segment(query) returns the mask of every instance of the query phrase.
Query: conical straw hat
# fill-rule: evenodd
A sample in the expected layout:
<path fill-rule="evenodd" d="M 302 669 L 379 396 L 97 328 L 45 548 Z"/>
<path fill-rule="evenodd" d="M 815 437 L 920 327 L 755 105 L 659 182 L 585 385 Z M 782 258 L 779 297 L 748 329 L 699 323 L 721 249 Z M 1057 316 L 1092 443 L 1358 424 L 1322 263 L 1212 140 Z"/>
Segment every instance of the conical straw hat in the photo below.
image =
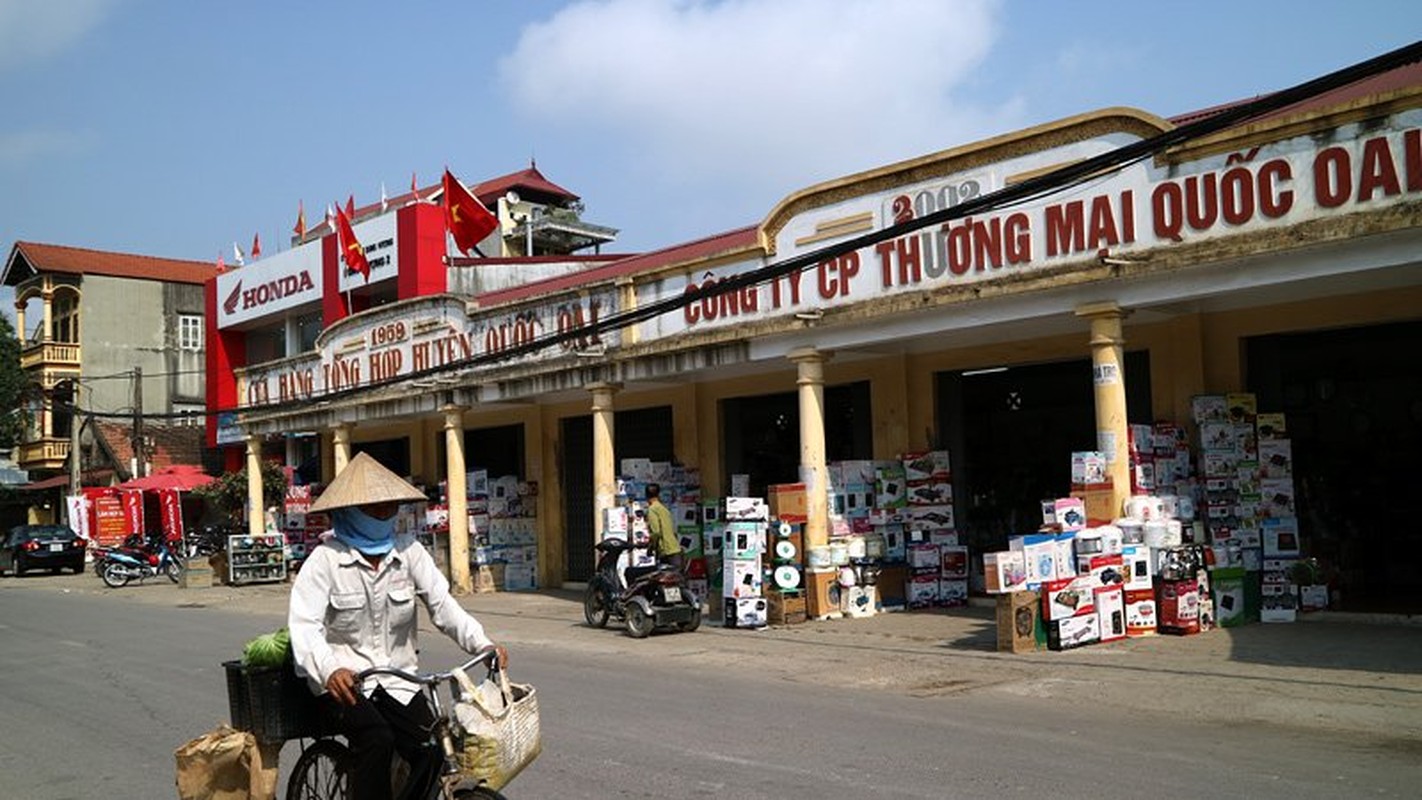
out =
<path fill-rule="evenodd" d="M 390 502 L 407 502 L 427 499 L 423 493 L 382 465 L 367 453 L 362 452 L 356 455 L 336 477 L 309 509 L 313 512 L 327 511 L 336 508 Z"/>

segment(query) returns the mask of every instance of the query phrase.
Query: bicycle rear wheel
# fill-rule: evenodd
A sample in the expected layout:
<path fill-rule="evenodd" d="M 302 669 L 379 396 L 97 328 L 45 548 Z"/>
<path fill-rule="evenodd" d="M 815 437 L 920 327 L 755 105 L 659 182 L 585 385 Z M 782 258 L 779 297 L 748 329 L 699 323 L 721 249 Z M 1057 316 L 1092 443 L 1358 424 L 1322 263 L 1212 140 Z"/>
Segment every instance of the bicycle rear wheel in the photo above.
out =
<path fill-rule="evenodd" d="M 318 739 L 311 746 L 304 749 L 293 768 L 287 785 L 286 800 L 345 800 L 348 796 L 348 774 L 350 753 L 347 747 L 334 739 Z"/>

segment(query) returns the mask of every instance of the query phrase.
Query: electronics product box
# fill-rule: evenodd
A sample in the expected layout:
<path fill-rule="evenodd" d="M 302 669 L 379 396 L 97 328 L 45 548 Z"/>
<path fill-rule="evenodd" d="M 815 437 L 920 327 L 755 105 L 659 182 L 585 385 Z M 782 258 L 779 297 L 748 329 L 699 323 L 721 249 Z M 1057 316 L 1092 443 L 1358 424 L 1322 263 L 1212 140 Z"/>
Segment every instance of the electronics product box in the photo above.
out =
<path fill-rule="evenodd" d="M 926 481 L 908 481 L 907 486 L 907 501 L 910 506 L 941 505 L 952 503 L 953 499 L 952 485 L 945 481 L 924 480 Z"/>
<path fill-rule="evenodd" d="M 1053 505 L 1057 523 L 1063 531 L 1072 531 L 1079 530 L 1087 526 L 1088 520 L 1084 502 L 1080 499 L 1075 497 L 1058 498 Z"/>
<path fill-rule="evenodd" d="M 909 508 L 908 519 L 911 527 L 923 530 L 950 529 L 954 527 L 954 511 L 952 505 L 937 505 L 933 506 L 917 506 Z"/>
<path fill-rule="evenodd" d="M 771 516 L 782 521 L 792 523 L 803 523 L 807 521 L 807 499 L 805 484 L 801 483 L 772 485 L 768 487 L 768 509 Z"/>
<path fill-rule="evenodd" d="M 821 619 L 840 616 L 840 589 L 837 570 L 808 571 L 805 575 L 807 614 L 810 618 Z"/>
<path fill-rule="evenodd" d="M 1023 553 L 1019 551 L 1004 551 L 984 554 L 985 589 L 987 593 L 1014 593 L 1026 588 L 1027 578 Z"/>
<path fill-rule="evenodd" d="M 1079 556 L 1079 574 L 1089 577 L 1092 588 L 1115 586 L 1124 587 L 1126 580 L 1125 558 L 1120 554 L 1104 554 L 1091 557 L 1082 564 Z"/>
<path fill-rule="evenodd" d="M 961 579 L 940 579 L 938 605 L 944 607 L 961 607 L 967 605 L 969 591 L 967 578 Z"/>
<path fill-rule="evenodd" d="M 928 608 L 937 604 L 940 590 L 940 579 L 935 575 L 916 575 L 909 578 L 906 584 L 907 604 L 909 608 Z"/>
<path fill-rule="evenodd" d="M 1126 637 L 1127 632 L 1124 589 L 1119 585 L 1097 587 L 1094 591 L 1094 603 L 1099 623 L 1099 637 L 1102 642 L 1114 641 Z"/>
<path fill-rule="evenodd" d="M 942 560 L 941 549 L 937 545 L 922 543 L 907 546 L 907 563 L 911 569 L 941 569 Z"/>
<path fill-rule="evenodd" d="M 1329 602 L 1329 591 L 1327 585 L 1313 584 L 1299 587 L 1300 605 L 1302 611 L 1317 611 L 1327 609 Z"/>
<path fill-rule="evenodd" d="M 1072 485 L 1086 486 L 1100 484 L 1107 482 L 1107 459 L 1104 453 L 1097 451 L 1086 451 L 1084 452 L 1072 452 L 1071 457 L 1071 481 Z"/>
<path fill-rule="evenodd" d="M 1054 569 L 1057 578 L 1066 578 L 1076 575 L 1075 540 L 1076 531 L 1059 533 L 1054 535 Z"/>
<path fill-rule="evenodd" d="M 907 589 L 906 585 L 909 575 L 907 566 L 903 564 L 886 564 L 881 566 L 876 585 L 880 606 L 886 608 L 901 608 L 907 605 Z"/>
<path fill-rule="evenodd" d="M 1092 614 L 1056 620 L 1047 621 L 1047 641 L 1049 650 L 1063 651 L 1095 643 L 1100 640 L 1100 625 L 1098 615 Z"/>
<path fill-rule="evenodd" d="M 1235 627 L 1245 624 L 1247 617 L 1245 610 L 1245 586 L 1246 572 L 1242 566 L 1217 568 L 1211 572 L 1216 624 L 1222 627 Z"/>
<path fill-rule="evenodd" d="M 724 524 L 722 550 L 726 557 L 740 559 L 757 557 L 764 551 L 766 530 L 762 522 L 752 521 L 733 521 Z"/>
<path fill-rule="evenodd" d="M 803 592 L 782 592 L 771 590 L 764 596 L 767 604 L 767 622 L 771 625 L 790 625 L 804 623 L 807 619 L 807 598 Z"/>
<path fill-rule="evenodd" d="M 1266 585 L 1262 587 L 1262 596 L 1260 614 L 1260 622 L 1296 622 L 1298 602 L 1298 587 L 1289 583 L 1284 585 Z"/>
<path fill-rule="evenodd" d="M 761 628 L 766 626 L 768 622 L 767 616 L 768 606 L 767 601 L 761 597 L 752 598 L 725 598 L 724 603 L 724 611 L 725 627 L 732 628 Z"/>
<path fill-rule="evenodd" d="M 1300 555 L 1300 546 L 1297 519 L 1292 517 L 1281 517 L 1262 520 L 1263 557 L 1271 559 L 1287 557 L 1292 558 Z"/>
<path fill-rule="evenodd" d="M 1287 435 L 1286 418 L 1284 413 L 1258 413 L 1255 418 L 1257 435 L 1261 443 L 1266 440 L 1285 438 Z"/>
<path fill-rule="evenodd" d="M 1056 542 L 1054 534 L 1026 534 L 1009 538 L 1009 546 L 1010 550 L 1022 553 L 1029 588 L 1048 580 L 1056 580 Z"/>
<path fill-rule="evenodd" d="M 940 547 L 941 559 L 941 577 L 945 579 L 959 579 L 966 580 L 969 573 L 969 554 L 968 547 L 959 545 L 946 545 Z"/>
<path fill-rule="evenodd" d="M 1224 422 L 1228 420 L 1228 409 L 1226 398 L 1222 395 L 1198 395 L 1191 398 L 1192 416 L 1197 425 L 1213 422 Z"/>
<path fill-rule="evenodd" d="M 951 477 L 951 468 L 949 452 L 945 450 L 935 450 L 930 452 L 904 454 L 901 460 L 906 480 L 913 481 L 934 479 L 945 480 Z"/>
<path fill-rule="evenodd" d="M 877 613 L 877 601 L 876 586 L 855 585 L 855 586 L 841 588 L 841 609 L 845 616 L 858 618 L 872 616 Z"/>
<path fill-rule="evenodd" d="M 998 596 L 996 603 L 997 650 L 1016 653 L 1029 652 L 1037 650 L 1037 640 L 1036 629 L 1041 625 L 1040 614 L 1040 597 L 1036 591 L 1013 591 Z"/>
<path fill-rule="evenodd" d="M 769 519 L 769 509 L 765 501 L 760 498 L 746 497 L 727 497 L 723 499 L 722 519 L 726 521 L 739 520 L 756 520 L 763 521 Z"/>
<path fill-rule="evenodd" d="M 763 589 L 763 572 L 759 558 L 743 559 L 726 558 L 723 562 L 723 596 L 730 598 L 760 597 Z"/>
<path fill-rule="evenodd" d="M 1157 631 L 1157 606 L 1153 590 L 1129 590 L 1124 592 L 1127 637 L 1138 637 L 1155 635 Z"/>
<path fill-rule="evenodd" d="M 1094 596 L 1089 577 L 1074 577 L 1043 582 L 1041 589 L 1043 605 L 1043 619 L 1053 621 L 1075 616 L 1094 615 Z"/>
<path fill-rule="evenodd" d="M 1195 579 L 1174 581 L 1162 581 L 1157 588 L 1157 627 L 1160 632 L 1181 635 L 1195 634 L 1199 632 L 1199 585 Z"/>
<path fill-rule="evenodd" d="M 1095 525 L 1108 523 L 1120 516 L 1121 509 L 1113 507 L 1113 492 L 1112 485 L 1108 479 L 1105 483 L 1093 485 L 1072 485 L 1071 496 L 1081 501 L 1088 524 Z"/>

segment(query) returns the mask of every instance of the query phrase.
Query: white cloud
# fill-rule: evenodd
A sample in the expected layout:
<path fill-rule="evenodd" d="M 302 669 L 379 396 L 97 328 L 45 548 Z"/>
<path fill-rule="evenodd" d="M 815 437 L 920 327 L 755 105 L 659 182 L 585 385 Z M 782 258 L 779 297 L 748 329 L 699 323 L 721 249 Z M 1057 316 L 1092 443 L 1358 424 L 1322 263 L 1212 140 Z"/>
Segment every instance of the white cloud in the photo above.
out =
<path fill-rule="evenodd" d="M 637 177 L 706 188 L 742 186 L 781 194 L 820 180 L 959 145 L 1010 127 L 1017 106 L 1009 97 L 992 109 L 955 101 L 955 90 L 973 80 L 995 41 L 1001 4 L 996 0 L 675 0 L 588 0 L 567 6 L 547 21 L 528 26 L 500 67 L 501 84 L 518 110 L 547 124 L 612 137 L 618 150 L 635 155 Z"/>
<path fill-rule="evenodd" d="M 0 0 L 0 71 L 20 64 L 49 57 L 77 42 L 105 19 L 117 0 Z"/>

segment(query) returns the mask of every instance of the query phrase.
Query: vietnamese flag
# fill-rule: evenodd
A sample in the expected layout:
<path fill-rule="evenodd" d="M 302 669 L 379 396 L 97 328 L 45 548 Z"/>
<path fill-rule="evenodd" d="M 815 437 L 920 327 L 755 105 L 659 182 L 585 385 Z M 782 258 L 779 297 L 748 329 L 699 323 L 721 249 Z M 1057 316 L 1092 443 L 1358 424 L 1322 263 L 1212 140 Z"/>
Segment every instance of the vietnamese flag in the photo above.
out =
<path fill-rule="evenodd" d="M 443 189 L 446 227 L 453 237 L 457 248 L 466 255 L 499 226 L 497 218 L 446 169 L 443 178 Z"/>
<path fill-rule="evenodd" d="M 354 233 L 350 219 L 338 205 L 335 211 L 335 215 L 339 246 L 342 258 L 350 270 L 362 274 L 368 282 L 370 275 L 370 267 L 363 247 Z"/>
<path fill-rule="evenodd" d="M 250 251 L 251 257 L 254 261 L 259 260 L 261 253 L 261 248 L 259 240 L 259 233 L 254 233 L 253 243 Z"/>

